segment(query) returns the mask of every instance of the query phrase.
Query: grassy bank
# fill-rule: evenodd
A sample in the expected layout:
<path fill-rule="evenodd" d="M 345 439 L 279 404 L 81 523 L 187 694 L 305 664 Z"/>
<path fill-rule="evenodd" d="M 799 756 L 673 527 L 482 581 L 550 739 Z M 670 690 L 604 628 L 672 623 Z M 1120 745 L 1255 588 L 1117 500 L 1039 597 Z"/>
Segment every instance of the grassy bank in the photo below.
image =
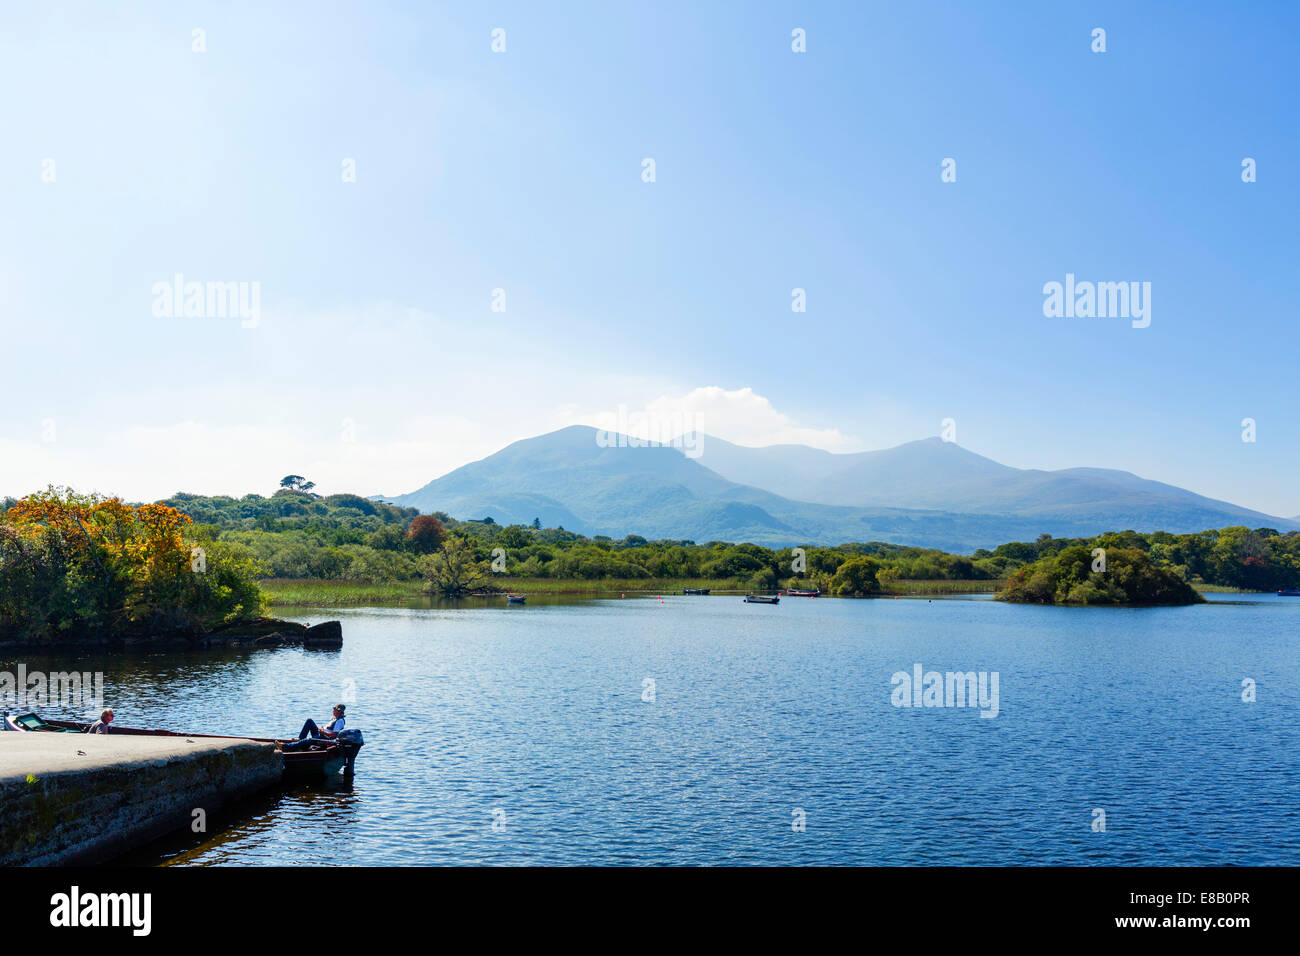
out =
<path fill-rule="evenodd" d="M 408 581 L 377 583 L 307 579 L 263 579 L 259 583 L 273 606 L 309 606 L 332 607 L 361 606 L 393 606 L 428 598 L 422 581 Z M 608 579 L 598 580 L 536 579 L 505 577 L 493 578 L 488 584 L 502 592 L 541 595 L 598 596 L 624 594 L 659 594 L 680 593 L 683 588 L 708 588 L 716 592 L 746 593 L 742 583 L 733 580 L 697 579 Z"/>
<path fill-rule="evenodd" d="M 994 593 L 1006 585 L 1003 580 L 896 580 L 888 584 L 882 592 L 886 595 L 946 595 L 984 593 Z"/>
<path fill-rule="evenodd" d="M 396 606 L 429 600 L 420 581 L 374 583 L 309 579 L 265 579 L 258 582 L 273 607 L 375 607 Z M 601 580 L 539 579 L 506 577 L 493 579 L 492 584 L 505 592 L 537 595 L 608 596 L 623 594 L 680 594 L 683 588 L 708 588 L 716 594 L 742 594 L 751 592 L 742 582 L 730 579 L 623 579 Z M 981 580 L 898 580 L 891 583 L 882 595 L 949 595 L 994 593 L 1005 586 L 1005 581 Z M 1265 593 L 1201 584 L 1196 590 L 1207 593 Z"/>
<path fill-rule="evenodd" d="M 265 579 L 258 582 L 274 607 L 312 606 L 321 607 L 397 606 L 428 599 L 421 581 L 408 581 L 375 583 L 310 579 Z M 538 595 L 606 596 L 624 594 L 680 594 L 683 588 L 707 588 L 716 594 L 745 594 L 751 590 L 743 582 L 732 579 L 614 579 L 585 580 L 500 577 L 492 579 L 491 584 L 504 592 Z M 1001 586 L 1001 581 L 953 581 L 945 580 L 907 581 L 893 581 L 886 593 L 903 595 L 991 593 Z"/>
<path fill-rule="evenodd" d="M 375 583 L 310 579 L 264 579 L 257 582 L 273 607 L 311 606 L 316 607 L 382 606 L 398 606 L 411 600 L 425 597 L 420 581 Z"/>

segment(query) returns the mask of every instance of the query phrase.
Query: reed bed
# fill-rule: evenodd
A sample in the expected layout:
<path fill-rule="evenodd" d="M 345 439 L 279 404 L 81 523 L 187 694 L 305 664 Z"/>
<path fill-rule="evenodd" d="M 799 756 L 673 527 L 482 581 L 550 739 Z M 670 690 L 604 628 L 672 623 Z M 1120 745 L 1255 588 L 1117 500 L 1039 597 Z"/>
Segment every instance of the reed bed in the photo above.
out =
<path fill-rule="evenodd" d="M 370 582 L 314 579 L 264 579 L 258 582 L 273 607 L 334 607 L 397 606 L 430 600 L 423 581 Z M 484 583 L 498 593 L 515 593 L 557 596 L 593 596 L 679 594 L 685 588 L 707 588 L 714 594 L 743 594 L 755 591 L 741 579 L 549 579 L 502 577 Z M 996 592 L 1006 583 L 1001 581 L 900 580 L 892 582 L 883 593 L 887 595 L 946 595 Z M 818 583 L 810 582 L 802 586 L 814 588 Z"/>

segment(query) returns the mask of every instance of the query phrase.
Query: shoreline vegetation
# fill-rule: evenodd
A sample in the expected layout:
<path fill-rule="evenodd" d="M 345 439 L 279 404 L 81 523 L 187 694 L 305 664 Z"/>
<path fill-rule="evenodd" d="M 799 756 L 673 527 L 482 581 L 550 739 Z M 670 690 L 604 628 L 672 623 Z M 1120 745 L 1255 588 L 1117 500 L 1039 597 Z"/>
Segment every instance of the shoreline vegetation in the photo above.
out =
<path fill-rule="evenodd" d="M 421 582 L 370 583 L 361 581 L 270 578 L 258 581 L 272 608 L 347 608 L 417 606 L 435 600 Z M 742 596 L 752 590 L 730 579 L 663 580 L 653 581 L 623 579 L 588 581 L 529 579 L 505 577 L 495 582 L 498 590 L 467 593 L 464 598 L 504 598 L 506 594 L 523 592 L 540 597 L 582 597 L 605 598 L 681 595 L 683 588 L 708 588 L 713 595 Z M 877 598 L 955 596 L 986 594 L 995 595 L 1006 587 L 1008 581 L 956 580 L 896 580 L 888 588 L 871 594 Z M 1269 592 L 1203 584 L 1195 587 L 1199 593 L 1260 594 Z M 834 596 L 824 592 L 822 597 Z"/>
<path fill-rule="evenodd" d="M 464 598 L 504 597 L 509 593 L 526 592 L 530 595 L 616 598 L 621 596 L 650 597 L 681 594 L 684 588 L 708 588 L 713 595 L 742 595 L 753 592 L 741 579 L 646 579 L 550 580 L 504 576 L 491 582 L 492 590 L 482 589 L 459 595 Z M 374 583 L 360 581 L 270 578 L 258 582 L 272 607 L 335 607 L 396 606 L 435 598 L 421 581 Z M 995 593 L 1006 581 L 898 581 L 872 596 L 885 597 Z"/>
<path fill-rule="evenodd" d="M 7 505 L 0 514 L 0 647 L 167 646 L 274 646 L 341 647 L 342 637 L 338 621 L 311 626 L 266 617 L 267 601 L 255 578 L 262 568 L 246 550 L 195 530 L 190 516 L 163 504 L 134 505 L 54 488 Z"/>
<path fill-rule="evenodd" d="M 197 640 L 235 624 L 247 625 L 260 620 L 266 603 L 254 579 L 260 568 L 245 548 L 205 536 L 201 546 L 189 516 L 164 504 L 129 505 L 121 501 L 52 488 L 17 501 L 7 500 L 0 519 L 0 641 L 7 643 L 138 643 L 175 638 Z"/>
<path fill-rule="evenodd" d="M 269 607 L 388 605 L 513 591 L 544 595 L 666 594 L 694 587 L 735 594 L 818 588 L 825 596 L 864 597 L 990 593 L 1012 603 L 1127 606 L 1201 603 L 1200 591 L 1259 592 L 1300 587 L 1300 532 L 1232 527 L 1189 534 L 1113 532 L 1086 539 L 1037 538 L 962 555 L 886 542 L 779 548 L 720 541 L 652 540 L 633 534 L 617 540 L 533 525 L 500 526 L 491 517 L 459 521 L 442 512 L 427 514 L 350 494 L 319 496 L 300 476 L 287 476 L 273 495 L 236 498 L 180 494 L 158 503 L 138 505 L 53 487 L 20 500 L 0 498 L 0 643 L 143 642 L 181 637 L 192 641 L 266 626 Z"/>

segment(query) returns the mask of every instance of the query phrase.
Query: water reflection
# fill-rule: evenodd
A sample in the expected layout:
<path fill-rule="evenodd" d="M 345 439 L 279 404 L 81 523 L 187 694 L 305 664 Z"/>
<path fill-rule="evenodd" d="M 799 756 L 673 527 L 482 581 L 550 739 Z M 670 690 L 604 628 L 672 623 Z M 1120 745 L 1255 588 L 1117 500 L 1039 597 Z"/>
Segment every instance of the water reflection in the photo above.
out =
<path fill-rule="evenodd" d="M 360 797 L 353 781 L 339 777 L 256 795 L 207 818 L 207 833 L 179 832 L 160 839 L 115 862 L 122 866 L 263 864 L 281 865 L 320 858 L 329 854 L 331 847 L 347 842 L 347 831 L 358 817 Z"/>

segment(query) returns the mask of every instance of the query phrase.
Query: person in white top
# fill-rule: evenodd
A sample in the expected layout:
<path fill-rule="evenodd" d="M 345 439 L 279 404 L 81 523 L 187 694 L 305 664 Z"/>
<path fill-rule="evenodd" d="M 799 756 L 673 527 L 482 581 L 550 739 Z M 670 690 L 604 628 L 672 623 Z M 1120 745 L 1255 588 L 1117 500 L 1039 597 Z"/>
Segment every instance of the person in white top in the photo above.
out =
<path fill-rule="evenodd" d="M 333 719 L 322 728 L 317 725 L 315 721 L 309 718 L 305 722 L 296 741 L 283 745 L 283 750 L 291 750 L 308 746 L 312 743 L 327 743 L 333 741 L 345 728 L 345 712 L 346 708 L 344 704 L 337 704 L 333 709 Z"/>
<path fill-rule="evenodd" d="M 111 708 L 107 708 L 102 711 L 100 719 L 90 726 L 86 732 L 96 734 L 109 734 L 110 726 L 114 718 L 114 713 Z"/>

